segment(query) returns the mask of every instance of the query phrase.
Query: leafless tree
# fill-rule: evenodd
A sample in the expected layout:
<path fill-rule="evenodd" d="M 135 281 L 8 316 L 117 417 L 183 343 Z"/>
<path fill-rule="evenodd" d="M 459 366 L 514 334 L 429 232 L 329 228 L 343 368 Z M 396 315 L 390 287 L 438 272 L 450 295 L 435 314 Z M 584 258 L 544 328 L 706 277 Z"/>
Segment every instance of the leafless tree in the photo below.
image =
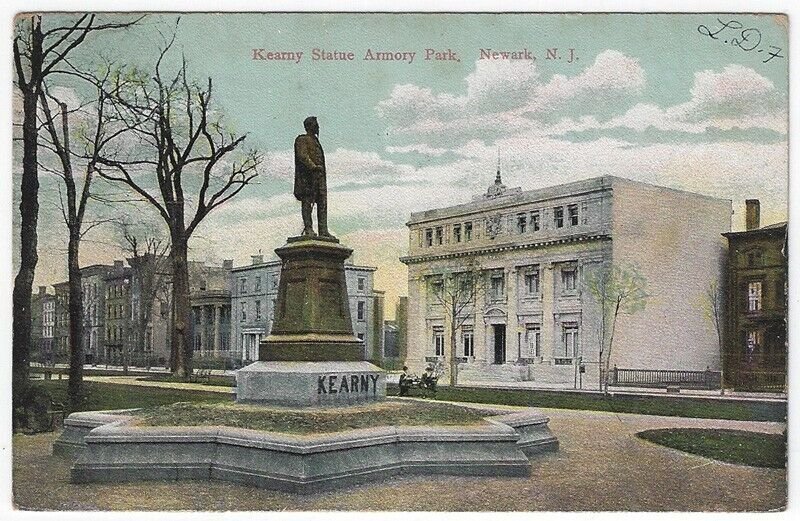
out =
<path fill-rule="evenodd" d="M 601 308 L 601 324 L 599 332 L 600 341 L 599 360 L 603 376 L 601 384 L 605 392 L 608 392 L 610 363 L 617 320 L 620 314 L 632 314 L 644 308 L 649 297 L 646 291 L 647 285 L 646 279 L 634 265 L 612 265 L 601 268 L 587 277 L 587 288 Z"/>
<path fill-rule="evenodd" d="M 141 347 L 147 343 L 148 331 L 152 326 L 153 313 L 156 300 L 166 304 L 171 301 L 167 282 L 170 276 L 168 252 L 170 248 L 169 241 L 150 230 L 139 230 L 129 221 L 120 221 L 119 226 L 124 249 L 130 256 L 128 260 L 132 270 L 132 293 L 138 296 L 132 309 L 132 332 L 131 341 L 125 346 L 123 356 L 123 371 L 127 374 L 132 352 L 142 350 Z"/>
<path fill-rule="evenodd" d="M 115 107 L 136 131 L 137 139 L 128 158 L 102 157 L 98 159 L 99 174 L 107 180 L 124 185 L 156 209 L 170 232 L 174 321 L 171 338 L 173 372 L 180 377 L 188 377 L 191 373 L 192 352 L 190 335 L 191 313 L 189 295 L 188 242 L 199 225 L 211 212 L 234 197 L 257 176 L 262 157 L 256 150 L 240 151 L 246 136 L 225 129 L 222 118 L 212 105 L 212 79 L 202 86 L 188 79 L 186 62 L 184 58 L 176 74 L 170 75 L 164 71 L 164 62 L 174 41 L 174 36 L 160 51 L 151 78 L 125 93 L 114 97 Z"/>
<path fill-rule="evenodd" d="M 724 372 L 725 358 L 725 354 L 723 338 L 724 318 L 723 311 L 724 307 L 722 294 L 717 280 L 713 280 L 709 285 L 703 297 L 703 301 L 702 305 L 705 316 L 712 324 L 717 335 L 720 360 L 720 392 L 724 395 L 725 391 Z"/>
<path fill-rule="evenodd" d="M 84 313 L 79 253 L 81 240 L 91 229 L 107 220 L 86 221 L 86 211 L 93 188 L 92 183 L 98 156 L 107 153 L 106 146 L 130 128 L 121 124 L 116 114 L 107 110 L 107 97 L 126 87 L 126 83 L 112 67 L 106 67 L 102 77 L 84 76 L 94 84 L 97 96 L 91 103 L 71 110 L 66 103 L 50 92 L 47 81 L 43 82 L 40 94 L 41 118 L 45 133 L 40 139 L 40 146 L 53 153 L 58 159 L 59 167 L 54 169 L 40 161 L 39 167 L 57 175 L 63 183 L 66 193 L 60 194 L 62 216 L 68 230 L 68 250 L 67 255 L 69 294 L 68 312 L 69 316 L 70 367 L 68 387 L 70 402 L 73 409 L 77 408 L 81 392 L 84 355 L 83 346 Z M 70 116 L 77 116 L 79 121 L 70 123 Z M 77 145 L 70 139 L 72 134 L 77 136 Z M 84 171 L 82 176 L 76 171 L 82 167 Z"/>
<path fill-rule="evenodd" d="M 429 292 L 434 302 L 441 307 L 448 328 L 450 344 L 449 355 L 449 383 L 451 387 L 457 385 L 458 377 L 458 365 L 459 359 L 457 351 L 458 346 L 457 339 L 458 332 L 468 319 L 475 316 L 475 309 L 485 289 L 485 278 L 478 263 L 474 260 L 470 260 L 463 268 L 439 272 L 431 277 L 429 287 Z"/>
<path fill-rule="evenodd" d="M 70 54 L 84 42 L 89 34 L 110 30 L 128 28 L 138 23 L 142 17 L 133 19 L 126 17 L 122 23 L 103 23 L 96 15 L 88 14 L 75 16 L 58 23 L 54 27 L 43 29 L 41 14 L 22 14 L 16 18 L 13 51 L 15 83 L 22 96 L 22 170 L 20 186 L 20 233 L 19 270 L 15 279 L 13 293 L 12 388 L 15 430 L 27 419 L 23 399 L 29 384 L 29 360 L 32 324 L 31 305 L 32 288 L 38 257 L 37 252 L 38 240 L 37 231 L 39 204 L 38 200 L 39 182 L 38 137 L 39 131 L 37 118 L 43 83 L 48 76 L 56 72 Z"/>

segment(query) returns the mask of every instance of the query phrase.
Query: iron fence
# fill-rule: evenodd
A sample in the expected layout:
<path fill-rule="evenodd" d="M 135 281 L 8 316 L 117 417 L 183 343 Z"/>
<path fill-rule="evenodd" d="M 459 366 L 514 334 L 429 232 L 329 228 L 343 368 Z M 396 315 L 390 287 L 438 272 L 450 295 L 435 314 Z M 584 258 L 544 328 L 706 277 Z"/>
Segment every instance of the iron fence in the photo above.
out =
<path fill-rule="evenodd" d="M 704 371 L 672 370 L 637 369 L 619 368 L 615 366 L 609 372 L 609 385 L 614 386 L 647 387 L 663 387 L 675 385 L 688 389 L 719 389 L 721 385 L 721 373 L 717 371 L 712 371 L 708 369 Z"/>

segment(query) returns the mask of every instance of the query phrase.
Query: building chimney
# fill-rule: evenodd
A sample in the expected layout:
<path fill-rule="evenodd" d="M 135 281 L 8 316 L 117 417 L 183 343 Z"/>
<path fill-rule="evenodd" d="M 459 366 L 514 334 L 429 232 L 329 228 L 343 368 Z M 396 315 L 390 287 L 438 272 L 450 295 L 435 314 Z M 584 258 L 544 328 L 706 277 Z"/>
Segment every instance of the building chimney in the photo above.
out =
<path fill-rule="evenodd" d="M 124 261 L 120 260 L 115 260 L 114 263 L 114 268 L 123 268 L 124 266 Z"/>
<path fill-rule="evenodd" d="M 760 228 L 760 203 L 758 199 L 748 199 L 745 201 L 746 205 L 746 230 L 752 230 Z"/>
<path fill-rule="evenodd" d="M 230 270 L 233 268 L 233 260 L 231 259 L 225 259 L 227 260 L 223 260 L 223 269 Z"/>
<path fill-rule="evenodd" d="M 253 255 L 251 256 L 252 264 L 254 265 L 263 263 L 263 255 L 259 254 L 260 255 Z"/>
<path fill-rule="evenodd" d="M 40 286 L 38 287 L 39 293 L 39 295 L 42 296 L 46 295 L 47 287 L 48 286 Z"/>

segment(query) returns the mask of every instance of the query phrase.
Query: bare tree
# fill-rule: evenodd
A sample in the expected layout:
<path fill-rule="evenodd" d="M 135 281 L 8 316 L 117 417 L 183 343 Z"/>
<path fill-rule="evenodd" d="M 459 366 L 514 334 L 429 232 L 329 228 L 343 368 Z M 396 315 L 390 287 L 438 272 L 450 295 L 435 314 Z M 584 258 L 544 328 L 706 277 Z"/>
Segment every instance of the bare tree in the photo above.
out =
<path fill-rule="evenodd" d="M 100 175 L 109 181 L 123 184 L 155 208 L 168 227 L 170 236 L 174 321 L 171 337 L 173 372 L 181 378 L 191 375 L 190 302 L 189 297 L 188 242 L 199 225 L 211 212 L 234 197 L 257 176 L 262 157 L 255 149 L 235 154 L 246 138 L 224 128 L 221 118 L 212 106 L 212 79 L 204 86 L 189 81 L 185 58 L 176 74 L 165 76 L 163 63 L 174 41 L 174 37 L 160 52 L 151 79 L 114 98 L 115 107 L 136 130 L 138 138 L 129 158 L 101 157 L 98 161 Z"/>
<path fill-rule="evenodd" d="M 725 358 L 725 352 L 723 338 L 724 319 L 723 310 L 723 297 L 717 280 L 713 280 L 709 285 L 703 297 L 702 306 L 706 319 L 710 321 L 714 328 L 717 335 L 720 360 L 720 391 L 723 396 L 725 392 L 724 372 Z"/>
<path fill-rule="evenodd" d="M 475 309 L 485 288 L 485 279 L 480 267 L 475 260 L 470 260 L 464 267 L 456 270 L 440 272 L 433 276 L 430 281 L 429 292 L 434 302 L 440 306 L 448 326 L 450 344 L 449 355 L 449 380 L 450 386 L 456 386 L 458 379 L 458 372 L 457 333 L 468 319 L 475 316 Z"/>
<path fill-rule="evenodd" d="M 647 281 L 634 265 L 612 265 L 601 268 L 587 277 L 587 288 L 601 308 L 601 323 L 599 333 L 599 360 L 602 375 L 601 385 L 606 393 L 608 391 L 610 363 L 617 320 L 620 314 L 632 314 L 644 308 L 649 297 L 646 291 Z"/>
<path fill-rule="evenodd" d="M 22 94 L 22 163 L 20 211 L 20 233 L 19 270 L 15 279 L 13 293 L 12 388 L 15 429 L 26 421 L 23 399 L 29 384 L 29 358 L 32 326 L 31 303 L 32 288 L 38 257 L 37 251 L 38 241 L 37 231 L 39 206 L 38 197 L 39 186 L 38 129 L 37 113 L 44 80 L 57 69 L 72 52 L 83 43 L 89 34 L 102 31 L 131 27 L 140 21 L 141 17 L 119 23 L 102 23 L 93 14 L 77 15 L 60 25 L 44 30 L 42 26 L 42 16 L 37 14 L 19 15 L 15 23 L 15 34 L 13 45 L 15 84 Z"/>
<path fill-rule="evenodd" d="M 171 301 L 168 289 L 169 269 L 169 259 L 167 255 L 170 248 L 169 241 L 150 230 L 138 230 L 130 221 L 123 221 L 119 224 L 124 250 L 131 256 L 128 260 L 132 270 L 132 294 L 137 296 L 132 309 L 132 338 L 123 351 L 123 372 L 127 373 L 132 351 L 146 347 L 149 331 L 152 325 L 155 301 L 167 302 Z"/>

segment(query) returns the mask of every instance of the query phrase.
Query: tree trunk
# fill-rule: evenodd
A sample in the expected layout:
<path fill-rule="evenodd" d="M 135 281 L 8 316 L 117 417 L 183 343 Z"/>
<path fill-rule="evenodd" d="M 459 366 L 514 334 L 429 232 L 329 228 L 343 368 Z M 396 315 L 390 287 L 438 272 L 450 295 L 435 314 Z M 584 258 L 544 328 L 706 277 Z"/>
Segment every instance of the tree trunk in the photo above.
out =
<path fill-rule="evenodd" d="M 173 373 L 180 378 L 188 378 L 191 374 L 192 351 L 191 340 L 191 313 L 189 289 L 189 279 L 187 253 L 188 249 L 186 239 L 174 233 L 172 237 L 171 255 L 173 282 L 174 319 L 172 333 L 172 355 L 174 362 Z"/>
<path fill-rule="evenodd" d="M 82 287 L 82 278 L 79 265 L 79 255 L 80 231 L 71 229 L 68 247 L 68 270 L 69 302 L 68 306 L 69 324 L 70 360 L 68 390 L 70 409 L 74 411 L 79 409 L 81 397 L 84 356 L 83 344 L 84 322 L 84 317 Z"/>
<path fill-rule="evenodd" d="M 455 325 L 451 325 L 450 340 L 450 385 L 453 389 L 457 385 L 458 375 L 457 377 L 458 367 L 456 338 L 457 337 Z"/>
<path fill-rule="evenodd" d="M 38 89 L 28 88 L 23 94 L 23 148 L 20 209 L 20 263 L 13 290 L 13 323 L 12 356 L 14 424 L 14 430 L 26 423 L 25 417 L 18 417 L 17 410 L 24 405 L 24 399 L 29 383 L 29 362 L 32 326 L 31 295 L 36 266 L 38 261 L 37 248 L 38 195 L 39 187 L 37 149 L 37 107 Z"/>

